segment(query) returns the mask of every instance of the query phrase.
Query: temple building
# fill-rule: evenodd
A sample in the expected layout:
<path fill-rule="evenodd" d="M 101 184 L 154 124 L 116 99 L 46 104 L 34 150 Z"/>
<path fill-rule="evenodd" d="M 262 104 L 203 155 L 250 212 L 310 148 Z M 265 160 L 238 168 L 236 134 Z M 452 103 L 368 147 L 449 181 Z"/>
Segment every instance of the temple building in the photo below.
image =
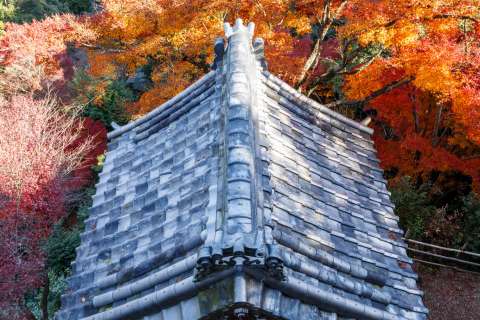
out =
<path fill-rule="evenodd" d="M 415 320 L 426 319 L 428 315 L 402 235 L 371 138 L 372 130 L 329 109 L 304 96 L 268 71 L 262 38 L 253 40 L 254 25 L 237 20 L 234 26 L 225 25 L 225 37 L 217 40 L 214 47 L 216 58 L 211 71 L 178 95 L 145 116 L 110 133 L 108 150 L 81 242 L 57 319 L 111 320 L 116 319 L 174 320 L 209 319 L 289 319 L 293 320 L 336 319 Z"/>

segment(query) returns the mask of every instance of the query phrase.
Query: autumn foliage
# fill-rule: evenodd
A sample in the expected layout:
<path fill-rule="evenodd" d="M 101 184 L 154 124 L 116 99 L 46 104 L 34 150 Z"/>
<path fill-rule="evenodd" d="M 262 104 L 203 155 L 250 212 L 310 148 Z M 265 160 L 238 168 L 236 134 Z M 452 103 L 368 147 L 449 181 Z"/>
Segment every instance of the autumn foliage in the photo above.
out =
<path fill-rule="evenodd" d="M 319 1 L 195 1 L 126 1 L 104 0 L 102 10 L 89 21 L 98 38 L 99 47 L 89 50 L 90 72 L 97 77 L 133 76 L 142 67 L 149 65 L 151 86 L 139 94 L 139 100 L 127 106 L 134 116 L 145 114 L 180 91 L 206 71 L 213 60 L 212 41 L 221 33 L 221 23 L 239 17 L 256 22 L 256 35 L 266 40 L 266 53 L 270 71 L 279 75 L 311 97 L 353 117 L 373 116 L 377 146 L 385 168 L 395 176 L 425 176 L 434 171 L 457 171 L 471 178 L 474 189 L 479 190 L 480 123 L 479 92 L 479 9 L 472 0 L 415 1 L 373 1 L 345 0 Z"/>
<path fill-rule="evenodd" d="M 105 150 L 106 131 L 103 125 L 90 119 L 79 119 L 79 108 L 69 107 L 68 81 L 72 78 L 74 66 L 68 54 L 68 48 L 73 42 L 84 43 L 93 38 L 78 18 L 71 15 L 61 15 L 23 25 L 7 24 L 5 34 L 0 40 L 0 256 L 0 317 L 8 315 L 10 319 L 27 317 L 23 301 L 26 293 L 43 285 L 45 281 L 45 253 L 42 246 L 51 233 L 54 225 L 69 214 L 75 199 L 74 193 L 92 182 L 90 166 L 96 163 L 96 157 Z"/>
<path fill-rule="evenodd" d="M 90 29 L 86 28 L 81 19 L 72 15 L 65 14 L 49 17 L 44 20 L 20 25 L 10 23 L 6 25 L 5 35 L 0 39 L 0 77 L 0 90 L 5 97 L 17 93 L 29 93 L 49 89 L 54 89 L 61 93 L 66 83 L 73 76 L 73 68 L 72 61 L 68 54 L 68 46 L 74 43 L 87 43 L 95 37 Z"/>
<path fill-rule="evenodd" d="M 213 39 L 222 35 L 222 23 L 239 17 L 256 23 L 256 36 L 264 38 L 268 68 L 303 93 L 331 108 L 357 120 L 371 119 L 370 126 L 375 129 L 374 140 L 387 177 L 394 184 L 409 175 L 416 184 L 430 183 L 440 190 L 446 190 L 446 180 L 454 180 L 448 188 L 462 190 L 459 194 L 465 195 L 471 190 L 480 191 L 480 9 L 476 0 L 295 0 L 226 1 L 222 0 L 102 0 L 96 11 L 84 16 L 56 15 L 26 24 L 7 24 L 0 42 L 0 92 L 4 98 L 0 132 L 1 153 L 0 165 L 19 171 L 2 176 L 1 219 L 9 219 L 5 226 L 25 231 L 24 244 L 16 238 L 6 239 L 5 255 L 19 255 L 23 258 L 9 264 L 1 256 L 0 278 L 17 270 L 24 290 L 38 285 L 38 278 L 26 276 L 43 267 L 37 240 L 47 236 L 52 224 L 65 214 L 67 194 L 74 185 L 69 179 L 75 176 L 86 181 L 92 178 L 88 168 L 105 148 L 105 126 L 141 116 L 162 104 L 209 70 L 213 59 Z M 32 125 L 50 112 L 75 101 L 84 104 L 84 127 L 80 131 L 68 118 L 56 113 L 70 128 L 52 119 L 43 129 Z M 70 147 L 80 139 L 95 139 L 96 148 L 87 156 L 83 169 L 71 172 L 77 149 Z M 48 146 L 56 157 L 45 157 L 46 149 L 38 149 L 44 134 L 57 134 L 58 130 L 70 133 L 75 139 Z M 44 99 L 48 91 L 58 95 L 59 103 L 55 105 Z M 30 125 L 25 127 L 5 126 L 16 119 Z M 12 281 L 3 292 L 14 295 Z M 39 225 L 38 232 L 31 231 L 31 224 Z M 22 143 L 14 144 L 11 137 L 18 137 Z M 18 181 L 24 181 L 18 190 Z"/>
<path fill-rule="evenodd" d="M 459 171 L 473 179 L 474 188 L 478 191 L 480 187 L 480 155 L 478 146 L 480 142 L 480 88 L 479 84 L 480 50 L 479 42 L 480 36 L 479 9 L 475 1 L 401 1 L 376 1 L 376 10 L 371 10 L 373 1 L 349 2 L 346 12 L 347 24 L 340 29 L 341 37 L 356 39 L 361 46 L 381 46 L 382 52 L 370 65 L 361 72 L 349 75 L 345 79 L 345 92 L 348 99 L 363 100 L 375 91 L 403 81 L 403 85 L 394 90 L 373 100 L 367 108 L 373 108 L 377 112 L 375 137 L 383 164 L 387 168 L 395 168 L 402 173 L 414 176 L 435 171 Z"/>
<path fill-rule="evenodd" d="M 27 290 L 38 287 L 42 280 L 43 270 L 43 253 L 40 246 L 43 240 L 49 236 L 54 223 L 65 215 L 71 193 L 81 187 L 85 182 L 80 175 L 75 175 L 75 170 L 81 167 L 91 145 L 91 139 L 82 135 L 82 126 L 75 118 L 60 111 L 55 100 L 48 98 L 35 100 L 28 96 L 16 96 L 8 100 L 3 100 L 0 104 L 0 238 L 1 247 L 0 259 L 0 305 L 4 307 L 22 299 Z"/>

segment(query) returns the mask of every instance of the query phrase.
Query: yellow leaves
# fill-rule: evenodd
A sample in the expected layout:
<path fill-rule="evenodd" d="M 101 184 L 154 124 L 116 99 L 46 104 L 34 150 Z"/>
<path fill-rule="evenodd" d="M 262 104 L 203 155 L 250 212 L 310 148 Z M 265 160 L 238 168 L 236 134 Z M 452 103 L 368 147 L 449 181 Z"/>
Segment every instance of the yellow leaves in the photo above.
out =
<path fill-rule="evenodd" d="M 416 23 L 412 23 L 406 22 L 408 23 L 400 23 L 395 29 L 394 35 L 393 37 L 396 45 L 405 46 L 410 45 L 416 41 L 420 39 L 422 28 L 420 24 Z"/>
<path fill-rule="evenodd" d="M 432 92 L 438 94 L 440 98 L 449 98 L 452 91 L 458 84 L 458 83 L 452 73 L 449 65 L 439 65 L 434 68 L 428 65 L 419 65 L 415 66 L 411 66 L 411 73 L 415 74 L 415 78 L 414 82 L 415 86 L 423 90 Z"/>
<path fill-rule="evenodd" d="M 410 48 L 407 50 L 399 50 L 398 55 L 395 59 L 401 64 L 406 73 L 415 77 L 414 85 L 422 90 L 431 92 L 437 95 L 438 98 L 444 102 L 452 98 L 452 93 L 461 86 L 459 75 L 455 70 L 460 56 L 458 47 L 454 46 L 447 42 L 440 46 L 434 42 L 430 41 L 425 41 L 422 47 L 416 48 Z"/>
<path fill-rule="evenodd" d="M 295 29 L 298 34 L 306 34 L 311 32 L 311 24 L 310 19 L 306 16 L 302 16 L 297 13 L 293 12 L 290 11 L 287 15 L 284 21 L 284 25 L 289 28 Z"/>
<path fill-rule="evenodd" d="M 156 0 L 143 0 L 139 1 L 133 0 L 103 0 L 102 3 L 104 8 L 103 19 L 101 19 L 101 24 L 97 26 L 99 31 L 103 34 L 105 39 L 116 39 L 127 42 L 132 41 L 139 37 L 151 34 L 155 31 L 157 22 L 156 17 L 160 8 L 156 5 Z"/>
<path fill-rule="evenodd" d="M 458 65 L 466 61 L 465 52 L 466 44 L 463 39 L 464 35 L 461 29 L 461 20 L 458 16 L 465 13 L 463 4 L 469 2 L 457 0 L 431 1 L 424 0 L 413 2 L 384 0 L 379 2 L 383 5 L 377 9 L 381 12 L 374 12 L 378 17 L 373 20 L 368 8 L 374 1 L 356 2 L 356 10 L 349 13 L 348 22 L 342 30 L 341 36 L 357 35 L 361 45 L 366 46 L 373 43 L 380 43 L 388 49 L 391 56 L 387 59 L 397 69 L 402 71 L 404 75 L 414 77 L 413 84 L 416 88 L 434 95 L 440 103 L 452 103 L 458 110 L 460 105 L 470 105 L 461 112 L 464 116 L 473 106 L 457 93 L 466 85 L 462 79 L 466 76 L 464 71 L 459 71 Z M 383 71 L 376 62 L 359 74 L 347 77 L 345 87 L 348 96 L 353 99 L 361 99 L 384 83 L 384 73 L 393 67 L 381 62 L 386 67 Z M 469 50 L 475 50 L 470 45 Z M 472 117 L 472 111 L 468 117 Z"/>
<path fill-rule="evenodd" d="M 458 33 L 460 30 L 460 21 L 455 18 L 444 18 L 440 19 L 430 19 L 424 22 L 424 25 L 427 33 L 431 35 L 439 34 L 446 35 Z"/>
<path fill-rule="evenodd" d="M 376 29 L 368 31 L 360 35 L 359 40 L 359 41 L 361 45 L 366 46 L 370 44 L 371 43 L 380 43 L 390 45 L 391 43 L 391 36 L 386 28 L 379 28 L 381 29 Z"/>
<path fill-rule="evenodd" d="M 471 87 L 462 87 L 452 93 L 452 111 L 454 112 L 457 119 L 463 126 L 469 140 L 477 144 L 480 144 L 480 97 L 475 89 Z"/>
<path fill-rule="evenodd" d="M 416 23 L 411 23 L 407 21 L 397 21 L 394 26 L 390 27 L 381 27 L 372 29 L 367 31 L 363 33 L 359 36 L 359 41 L 361 45 L 366 46 L 372 43 L 378 43 L 382 44 L 387 47 L 396 46 L 407 46 L 412 44 L 416 41 L 420 39 L 422 28 L 420 24 Z"/>

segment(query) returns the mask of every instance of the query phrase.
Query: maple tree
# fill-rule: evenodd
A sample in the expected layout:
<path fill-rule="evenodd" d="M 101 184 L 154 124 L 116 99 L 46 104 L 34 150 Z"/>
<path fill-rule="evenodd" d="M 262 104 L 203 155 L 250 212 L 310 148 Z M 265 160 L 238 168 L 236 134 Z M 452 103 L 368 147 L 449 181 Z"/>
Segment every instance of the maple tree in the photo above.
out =
<path fill-rule="evenodd" d="M 3 99 L 0 103 L 0 239 L 2 245 L 0 249 L 0 305 L 8 306 L 22 299 L 25 292 L 38 286 L 42 281 L 44 259 L 41 244 L 49 235 L 55 222 L 65 215 L 71 192 L 79 189 L 85 182 L 84 175 L 74 173 L 81 167 L 91 143 L 91 139 L 83 134 L 81 123 L 74 117 L 60 110 L 55 99 L 51 98 L 35 100 L 28 96 L 15 96 L 8 100 Z"/>
<path fill-rule="evenodd" d="M 134 116 L 139 116 L 151 110 L 181 91 L 194 80 L 207 72 L 214 58 L 212 47 L 215 38 L 222 34 L 223 22 L 240 17 L 256 22 L 256 34 L 269 42 L 266 49 L 271 61 L 270 68 L 279 72 L 286 78 L 292 78 L 304 59 L 301 55 L 292 54 L 294 47 L 300 40 L 290 35 L 288 27 L 294 19 L 283 22 L 284 18 L 289 15 L 289 6 L 287 1 L 259 1 L 254 4 L 250 1 L 229 2 L 225 1 L 161 1 L 155 0 L 131 1 L 104 0 L 102 4 L 103 10 L 93 17 L 90 22 L 92 28 L 97 34 L 99 38 L 95 47 L 89 47 L 90 74 L 98 78 L 108 79 L 118 75 L 133 76 L 142 67 L 149 65 L 152 84 L 150 88 L 142 92 L 138 101 L 130 105 L 129 109 Z M 281 63 L 288 59 L 289 64 Z"/>
<path fill-rule="evenodd" d="M 102 99 L 110 82 L 121 77 L 134 77 L 138 71 L 147 67 L 150 86 L 138 93 L 138 101 L 129 102 L 128 109 L 134 116 L 140 116 L 161 104 L 208 70 L 213 58 L 212 42 L 221 32 L 222 23 L 239 16 L 256 23 L 256 34 L 266 40 L 266 54 L 270 69 L 311 97 L 331 107 L 355 115 L 375 114 L 376 141 L 386 168 L 394 168 L 404 174 L 416 175 L 420 171 L 457 170 L 471 177 L 478 190 L 478 144 L 479 140 L 478 81 L 478 8 L 469 0 L 417 1 L 382 1 L 328 0 L 320 2 L 311 0 L 287 1 L 240 1 L 235 3 L 223 1 L 163 1 L 157 0 L 131 1 L 103 0 L 101 11 L 89 17 L 79 18 L 68 15 L 50 17 L 43 21 L 25 25 L 8 27 L 1 44 L 7 48 L 1 55 L 5 75 L 22 76 L 22 72 L 7 72 L 14 67 L 33 70 L 30 66 L 42 66 L 51 80 L 56 73 L 60 82 L 68 79 L 73 71 L 68 66 L 67 42 L 88 50 L 90 75 L 96 79 L 97 99 Z M 42 81 L 33 76 L 28 87 L 39 88 Z M 401 151 L 400 157 L 388 157 L 393 148 Z M 13 81 L 24 84 L 29 81 Z"/>
<path fill-rule="evenodd" d="M 480 116 L 479 102 L 480 32 L 480 10 L 474 1 L 445 0 L 441 1 L 348 1 L 344 18 L 349 22 L 339 29 L 339 37 L 346 39 L 354 39 L 360 48 L 379 47 L 376 54 L 371 56 L 368 67 L 347 72 L 344 88 L 346 97 L 340 103 L 362 102 L 364 107 L 374 109 L 377 114 L 374 124 L 376 131 L 375 138 L 384 167 L 398 169 L 401 173 L 415 176 L 433 171 L 458 171 L 472 178 L 475 189 L 479 190 L 480 174 L 479 170 Z"/>
<path fill-rule="evenodd" d="M 41 21 L 34 21 L 29 24 L 20 24 L 6 23 L 5 33 L 0 39 L 0 87 L 0 92 L 5 96 L 10 96 L 20 93 L 24 94 L 52 90 L 58 93 L 62 93 L 68 80 L 73 76 L 73 66 L 72 61 L 68 54 L 68 45 L 74 43 L 87 43 L 95 38 L 95 34 L 82 23 L 82 19 L 69 14 L 51 16 Z"/>
<path fill-rule="evenodd" d="M 70 99 L 69 82 L 74 72 L 74 66 L 68 50 L 75 43 L 86 43 L 95 37 L 86 27 L 79 18 L 71 15 L 58 15 L 28 24 L 6 24 L 6 34 L 0 39 L 0 203 L 0 283 L 0 317 L 7 314 L 12 319 L 16 317 L 23 319 L 28 313 L 23 304 L 24 294 L 41 286 L 48 287 L 45 265 L 46 256 L 43 245 L 52 232 L 54 224 L 69 214 L 73 194 L 91 183 L 93 177 L 89 167 L 97 162 L 95 158 L 105 150 L 106 130 L 102 123 L 87 118 L 81 121 L 78 110 L 67 106 Z"/>

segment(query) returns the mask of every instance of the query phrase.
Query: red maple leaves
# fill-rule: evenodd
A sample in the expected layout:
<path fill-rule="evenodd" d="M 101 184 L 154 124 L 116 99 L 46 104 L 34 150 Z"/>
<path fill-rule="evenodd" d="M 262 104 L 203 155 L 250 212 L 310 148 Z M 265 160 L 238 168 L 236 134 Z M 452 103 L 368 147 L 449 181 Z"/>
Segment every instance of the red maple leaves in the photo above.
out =
<path fill-rule="evenodd" d="M 0 306 L 10 305 L 22 299 L 25 292 L 38 286 L 42 280 L 44 258 L 41 245 L 51 232 L 54 224 L 66 215 L 69 201 L 69 196 L 90 180 L 89 168 L 99 152 L 103 152 L 105 146 L 106 134 L 105 128 L 92 120 L 86 120 L 83 127 L 78 120 L 62 111 L 54 99 L 34 99 L 28 96 L 16 96 L 0 102 L 0 278 Z M 92 136 L 103 142 L 92 148 Z"/>

